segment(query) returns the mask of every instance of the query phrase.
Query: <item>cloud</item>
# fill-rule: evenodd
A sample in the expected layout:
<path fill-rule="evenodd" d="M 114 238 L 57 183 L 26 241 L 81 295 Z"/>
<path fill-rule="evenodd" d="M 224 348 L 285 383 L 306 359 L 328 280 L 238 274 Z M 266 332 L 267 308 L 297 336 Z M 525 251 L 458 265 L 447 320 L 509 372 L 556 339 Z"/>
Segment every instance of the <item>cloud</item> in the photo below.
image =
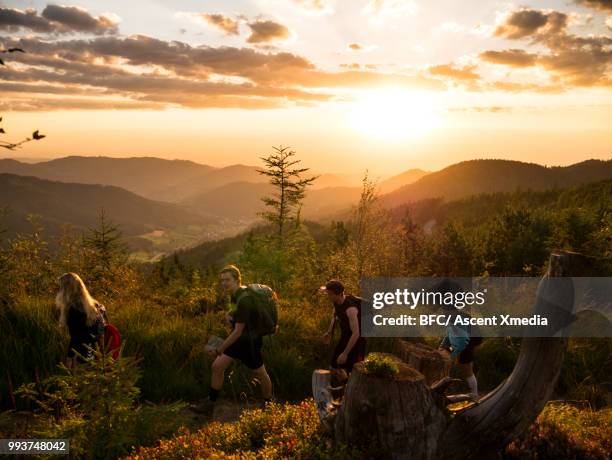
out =
<path fill-rule="evenodd" d="M 203 19 L 209 24 L 225 33 L 227 35 L 239 35 L 239 25 L 238 21 L 232 18 L 221 13 L 201 13 L 197 15 Z"/>
<path fill-rule="evenodd" d="M 520 10 L 513 12 L 505 18 L 505 21 L 496 28 L 494 32 L 495 36 L 511 39 L 518 39 L 530 36 L 545 35 L 559 33 L 563 31 L 567 25 L 567 14 L 556 12 L 545 12 L 525 8 Z"/>
<path fill-rule="evenodd" d="M 607 27 L 611 30 L 612 30 L 612 17 L 610 17 L 606 19 L 605 23 Z"/>
<path fill-rule="evenodd" d="M 58 23 L 70 30 L 81 32 L 90 32 L 96 34 L 113 33 L 117 33 L 117 24 L 114 19 L 103 15 L 96 17 L 91 16 L 86 10 L 79 7 L 71 6 L 48 5 L 42 12 L 42 16 L 50 21 Z"/>
<path fill-rule="evenodd" d="M 500 64 L 512 67 L 524 67 L 533 66 L 536 62 L 538 57 L 537 54 L 533 54 L 521 49 L 509 49 L 502 51 L 486 51 L 480 54 L 480 58 L 481 60 L 495 64 Z"/>
<path fill-rule="evenodd" d="M 195 46 L 176 41 L 166 41 L 140 35 L 130 37 L 104 36 L 85 39 L 47 40 L 32 36 L 15 39 L 0 37 L 5 47 L 20 47 L 28 52 L 14 56 L 0 75 L 0 85 L 6 110 L 49 110 L 53 107 L 96 108 L 124 108 L 128 107 L 159 108 L 178 106 L 187 107 L 238 107 L 254 109 L 316 104 L 339 97 L 345 89 L 374 88 L 384 85 L 444 90 L 445 86 L 442 82 L 425 76 L 382 73 L 368 70 L 353 69 L 336 72 L 323 71 L 302 56 L 284 52 L 266 52 L 250 48 Z"/>
<path fill-rule="evenodd" d="M 52 32 L 56 31 L 56 27 L 45 18 L 38 16 L 36 10 L 32 9 L 21 10 L 12 8 L 4 8 L 0 7 L 0 29 L 11 31 L 17 31 L 21 29 L 28 29 L 37 32 Z"/>
<path fill-rule="evenodd" d="M 591 8 L 605 12 L 612 13 L 612 2 L 609 0 L 574 0 L 575 4 Z"/>
<path fill-rule="evenodd" d="M 251 30 L 251 34 L 247 40 L 248 43 L 268 43 L 277 40 L 283 40 L 289 38 L 291 34 L 288 28 L 281 24 L 271 20 L 259 19 L 248 23 Z"/>
<path fill-rule="evenodd" d="M 369 52 L 377 48 L 377 46 L 375 45 L 365 45 L 360 43 L 354 42 L 347 44 L 347 48 L 349 51 L 358 52 L 363 52 L 361 53 Z"/>
<path fill-rule="evenodd" d="M 493 81 L 495 82 L 490 82 L 486 85 L 486 89 L 495 90 L 506 92 L 532 92 L 546 94 L 553 94 L 565 92 L 565 88 L 561 85 L 553 84 L 544 85 L 535 83 L 523 83 L 503 81 Z"/>
<path fill-rule="evenodd" d="M 0 8 L 0 29 L 11 31 L 28 30 L 39 33 L 67 34 L 72 33 L 92 33 L 98 35 L 117 33 L 117 27 L 118 19 L 110 15 L 102 15 L 95 17 L 80 7 L 68 6 L 49 5 L 43 10 L 41 15 L 34 9 L 21 10 L 13 8 Z"/>
<path fill-rule="evenodd" d="M 482 60 L 514 67 L 536 65 L 547 71 L 552 83 L 566 88 L 584 86 L 611 86 L 610 67 L 612 60 L 612 38 L 603 35 L 578 36 L 567 32 L 568 15 L 554 11 L 538 11 L 523 8 L 508 15 L 495 31 L 495 35 L 512 40 L 529 40 L 530 44 L 542 45 L 548 49 L 548 53 L 533 54 L 514 49 L 502 51 L 486 51 L 480 55 Z"/>
<path fill-rule="evenodd" d="M 433 75 L 438 76 L 447 77 L 454 80 L 467 80 L 476 81 L 480 79 L 480 75 L 475 72 L 476 66 L 472 65 L 465 66 L 461 68 L 453 67 L 455 66 L 448 64 L 440 65 L 429 67 L 429 73 Z"/>

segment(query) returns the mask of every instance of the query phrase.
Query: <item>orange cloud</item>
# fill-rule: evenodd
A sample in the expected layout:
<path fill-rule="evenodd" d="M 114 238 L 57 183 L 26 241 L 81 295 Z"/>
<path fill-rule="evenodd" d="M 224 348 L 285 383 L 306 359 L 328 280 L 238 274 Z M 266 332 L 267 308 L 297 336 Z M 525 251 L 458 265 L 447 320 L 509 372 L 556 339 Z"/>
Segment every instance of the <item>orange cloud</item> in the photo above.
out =
<path fill-rule="evenodd" d="M 281 24 L 270 20 L 265 20 L 259 19 L 259 20 L 247 23 L 251 30 L 251 34 L 247 40 L 248 43 L 267 43 L 278 40 L 283 40 L 289 38 L 291 34 L 288 28 Z"/>
<path fill-rule="evenodd" d="M 237 20 L 231 18 L 220 13 L 202 13 L 198 15 L 203 18 L 207 23 L 220 30 L 228 35 L 239 35 L 239 25 Z"/>

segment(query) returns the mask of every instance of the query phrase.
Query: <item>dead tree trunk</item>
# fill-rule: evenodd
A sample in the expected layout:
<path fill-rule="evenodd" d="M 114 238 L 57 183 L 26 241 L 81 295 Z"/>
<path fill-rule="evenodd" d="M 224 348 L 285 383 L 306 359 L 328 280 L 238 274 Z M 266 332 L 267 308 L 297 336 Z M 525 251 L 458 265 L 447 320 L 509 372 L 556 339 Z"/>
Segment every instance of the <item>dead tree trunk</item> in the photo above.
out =
<path fill-rule="evenodd" d="M 445 358 L 433 348 L 423 343 L 409 342 L 402 339 L 398 339 L 397 344 L 397 356 L 416 370 L 425 376 L 426 384 L 430 385 L 449 375 L 451 367 L 451 362 L 449 358 Z"/>
<path fill-rule="evenodd" d="M 345 397 L 336 417 L 335 432 L 338 439 L 350 444 L 381 448 L 388 457 L 400 459 L 451 459 L 494 458 L 504 446 L 533 422 L 549 398 L 559 375 L 567 344 L 567 338 L 523 338 L 520 354 L 512 374 L 496 389 L 482 399 L 481 403 L 451 415 L 436 397 L 436 392 L 426 385 L 424 376 L 407 364 L 400 362 L 400 373 L 395 378 L 385 379 L 367 374 L 362 364 L 356 365 L 348 383 Z M 574 297 L 571 279 L 553 282 L 550 278 L 577 275 L 575 267 L 581 267 L 581 255 L 564 252 L 551 255 L 548 273 L 540 281 L 533 314 L 543 313 L 552 304 L 565 312 L 572 313 Z M 551 317 L 548 322 L 555 323 L 557 317 Z"/>

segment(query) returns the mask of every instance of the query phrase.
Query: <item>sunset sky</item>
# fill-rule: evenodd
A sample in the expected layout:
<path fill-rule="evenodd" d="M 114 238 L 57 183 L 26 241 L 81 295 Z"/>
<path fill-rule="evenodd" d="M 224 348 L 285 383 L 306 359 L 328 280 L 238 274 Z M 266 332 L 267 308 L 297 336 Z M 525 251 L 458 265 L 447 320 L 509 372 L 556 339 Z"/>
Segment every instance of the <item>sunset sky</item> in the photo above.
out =
<path fill-rule="evenodd" d="M 504 158 L 560 166 L 590 158 L 612 158 L 612 4 L 607 0 L 505 2 L 473 0 L 426 1 L 406 0 L 103 1 L 79 0 L 75 2 L 0 1 L 0 42 L 4 49 L 20 47 L 27 51 L 1 54 L 0 81 L 3 140 L 19 140 L 37 128 L 48 137 L 14 152 L 0 151 L 1 157 L 48 158 L 69 155 L 152 156 L 188 159 L 217 166 L 239 163 L 256 164 L 272 145 L 290 145 L 308 166 L 320 171 L 358 173 L 367 168 L 378 174 L 393 174 L 412 167 L 434 170 L 468 158 Z"/>

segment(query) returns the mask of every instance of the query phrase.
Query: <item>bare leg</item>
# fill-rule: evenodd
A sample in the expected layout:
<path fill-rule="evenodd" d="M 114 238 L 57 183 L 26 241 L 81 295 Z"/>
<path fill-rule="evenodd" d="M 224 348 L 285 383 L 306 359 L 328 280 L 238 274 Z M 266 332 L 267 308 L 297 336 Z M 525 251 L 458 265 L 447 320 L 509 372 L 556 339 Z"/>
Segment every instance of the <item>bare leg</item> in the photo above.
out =
<path fill-rule="evenodd" d="M 464 378 L 466 378 L 466 379 L 471 376 L 474 375 L 473 370 L 473 363 L 471 362 L 469 363 L 457 363 L 457 365 L 461 372 Z"/>
<path fill-rule="evenodd" d="M 253 374 L 256 379 L 260 382 L 261 387 L 262 395 L 264 399 L 272 399 L 272 383 L 270 378 L 265 368 L 265 365 L 262 365 L 260 368 L 253 370 Z"/>
<path fill-rule="evenodd" d="M 211 368 L 212 372 L 211 383 L 211 387 L 216 390 L 221 390 L 224 382 L 224 375 L 225 371 L 233 361 L 234 359 L 224 354 L 222 354 L 213 361 Z"/>
<path fill-rule="evenodd" d="M 470 394 L 474 400 L 478 400 L 478 392 L 477 381 L 473 371 L 473 363 L 472 362 L 468 363 L 458 363 L 458 367 L 459 367 L 470 389 Z"/>

